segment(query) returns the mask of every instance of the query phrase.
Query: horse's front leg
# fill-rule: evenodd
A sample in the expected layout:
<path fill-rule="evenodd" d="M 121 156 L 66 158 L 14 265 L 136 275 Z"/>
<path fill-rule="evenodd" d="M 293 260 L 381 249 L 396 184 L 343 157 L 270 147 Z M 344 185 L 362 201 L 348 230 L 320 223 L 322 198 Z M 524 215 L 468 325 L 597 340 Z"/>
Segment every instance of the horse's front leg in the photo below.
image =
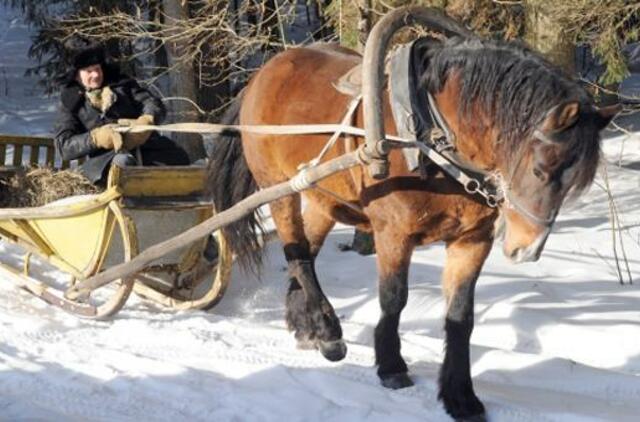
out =
<path fill-rule="evenodd" d="M 404 236 L 394 232 L 393 227 L 383 231 L 376 231 L 374 235 L 377 252 L 377 259 L 379 278 L 378 290 L 381 309 L 381 315 L 375 330 L 375 353 L 378 372 L 382 385 L 388 388 L 397 389 L 414 385 L 407 373 L 407 366 L 400 353 L 401 345 L 398 331 L 401 312 L 407 303 L 408 293 L 408 270 L 414 245 L 408 236 Z"/>
<path fill-rule="evenodd" d="M 474 321 L 473 309 L 475 284 L 483 264 L 491 248 L 492 242 L 491 235 L 487 234 L 487 240 L 479 241 L 477 237 L 462 239 L 458 239 L 447 244 L 447 257 L 443 275 L 443 289 L 447 304 L 447 310 L 445 322 L 446 348 L 445 357 L 440 371 L 439 384 L 440 388 L 439 397 L 448 413 L 457 420 L 464 421 L 485 421 L 485 415 L 484 406 L 474 393 L 470 371 L 470 337 L 473 329 Z"/>

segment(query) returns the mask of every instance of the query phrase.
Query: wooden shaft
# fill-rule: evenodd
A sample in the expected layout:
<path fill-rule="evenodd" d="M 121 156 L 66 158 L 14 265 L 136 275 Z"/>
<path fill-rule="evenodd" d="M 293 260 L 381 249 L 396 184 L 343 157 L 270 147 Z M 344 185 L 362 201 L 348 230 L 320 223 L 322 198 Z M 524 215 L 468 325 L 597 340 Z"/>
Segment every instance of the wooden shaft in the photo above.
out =
<path fill-rule="evenodd" d="M 419 24 L 428 29 L 440 31 L 448 36 L 459 35 L 469 38 L 476 37 L 473 33 L 438 9 L 419 6 L 405 6 L 396 9 L 386 14 L 373 28 L 369 34 L 363 55 L 362 66 L 362 82 L 363 110 L 366 148 L 365 152 L 372 163 L 367 167 L 372 178 L 381 179 L 388 176 L 388 163 L 386 158 L 388 146 L 385 141 L 383 109 L 384 63 L 388 47 L 394 34 L 401 29 L 408 26 Z"/>

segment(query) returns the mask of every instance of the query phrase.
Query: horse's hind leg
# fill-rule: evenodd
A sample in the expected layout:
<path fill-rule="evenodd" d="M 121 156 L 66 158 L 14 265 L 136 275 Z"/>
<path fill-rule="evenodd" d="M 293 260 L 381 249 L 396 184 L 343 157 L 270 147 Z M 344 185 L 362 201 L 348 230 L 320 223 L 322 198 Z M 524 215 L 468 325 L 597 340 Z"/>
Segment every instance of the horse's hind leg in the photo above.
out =
<path fill-rule="evenodd" d="M 299 348 L 306 349 L 315 348 L 317 339 L 314 330 L 314 325 L 307 309 L 305 294 L 300 284 L 295 276 L 291 276 L 289 280 L 290 282 L 286 304 L 286 319 L 289 329 L 295 332 Z M 309 207 L 305 210 L 303 218 L 305 238 L 309 245 L 309 252 L 311 257 L 310 270 L 317 281 L 317 275 L 315 272 L 315 260 L 326 237 L 335 224 L 335 221 L 325 216 L 314 207 Z"/>
<path fill-rule="evenodd" d="M 342 331 L 339 320 L 319 284 L 314 267 L 314 259 L 326 235 L 333 225 L 332 220 L 318 218 L 309 220 L 305 228 L 303 224 L 299 195 L 293 195 L 274 202 L 269 206 L 280 238 L 284 245 L 284 250 L 290 273 L 290 285 L 287 297 L 287 313 L 286 317 L 289 328 L 295 331 L 295 336 L 302 348 L 312 345 L 320 350 L 325 358 L 334 361 L 344 358 L 347 349 L 342 339 Z M 309 219 L 309 213 L 305 213 L 305 217 Z M 308 240 L 305 229 L 309 236 Z"/>
<path fill-rule="evenodd" d="M 413 384 L 407 373 L 407 366 L 400 353 L 400 339 L 398 331 L 400 315 L 407 302 L 408 294 L 408 270 L 414 245 L 410 238 L 395 232 L 395 228 L 389 227 L 385 230 L 374 232 L 377 251 L 377 259 L 379 278 L 378 291 L 381 310 L 381 315 L 374 334 L 375 352 L 379 376 L 384 387 L 395 389 L 407 387 Z"/>
<path fill-rule="evenodd" d="M 491 248 L 491 234 L 487 234 L 484 241 L 476 240 L 480 237 L 469 240 L 461 239 L 447 243 L 447 259 L 443 274 L 443 288 L 447 304 L 447 310 L 445 324 L 446 346 L 445 357 L 440 372 L 439 382 L 440 386 L 439 397 L 448 413 L 457 420 L 484 421 L 484 407 L 473 391 L 470 369 L 470 337 L 473 329 L 474 319 L 473 311 L 475 284 L 483 264 Z"/>

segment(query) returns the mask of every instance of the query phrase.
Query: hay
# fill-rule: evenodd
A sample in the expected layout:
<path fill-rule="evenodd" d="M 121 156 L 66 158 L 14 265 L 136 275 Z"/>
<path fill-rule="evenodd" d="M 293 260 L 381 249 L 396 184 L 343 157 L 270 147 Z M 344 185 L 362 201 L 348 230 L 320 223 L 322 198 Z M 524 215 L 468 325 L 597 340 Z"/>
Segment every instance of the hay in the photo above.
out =
<path fill-rule="evenodd" d="M 0 179 L 0 207 L 7 208 L 39 207 L 59 199 L 77 195 L 101 193 L 101 188 L 94 185 L 79 172 L 71 170 L 56 170 L 49 168 L 30 168 Z"/>

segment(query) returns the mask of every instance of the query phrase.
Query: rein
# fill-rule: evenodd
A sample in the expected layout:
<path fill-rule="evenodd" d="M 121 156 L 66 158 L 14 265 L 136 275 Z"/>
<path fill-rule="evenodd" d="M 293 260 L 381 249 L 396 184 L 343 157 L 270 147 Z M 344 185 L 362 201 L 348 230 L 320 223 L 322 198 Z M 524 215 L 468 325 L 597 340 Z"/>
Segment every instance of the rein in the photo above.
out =
<path fill-rule="evenodd" d="M 197 133 L 222 133 L 227 131 L 279 135 L 325 134 L 330 133 L 334 135 L 328 142 L 334 142 L 340 134 L 344 134 L 362 137 L 365 135 L 365 130 L 345 123 L 337 124 L 291 125 L 229 125 L 206 123 L 176 123 L 178 124 L 155 125 L 140 125 L 115 128 L 119 132 L 142 132 L 152 130 L 170 132 Z M 488 189 L 492 176 L 489 174 L 481 179 L 472 173 L 469 168 L 462 166 L 427 144 L 410 140 L 402 137 L 386 134 L 385 139 L 391 148 L 417 148 L 463 186 L 466 192 L 473 194 L 478 194 L 484 197 L 488 206 L 493 207 L 497 206 L 502 196 Z M 303 172 L 308 165 L 317 165 L 320 159 L 328 148 L 323 148 L 323 152 L 311 162 L 301 166 L 299 175 Z M 303 190 L 309 187 L 304 183 L 300 183 L 297 190 Z M 366 163 L 369 157 L 363 156 L 362 161 Z"/>
<path fill-rule="evenodd" d="M 440 138 L 434 139 L 432 145 L 398 136 L 386 134 L 385 141 L 390 148 L 416 148 L 450 176 L 459 182 L 467 193 L 481 195 L 488 207 L 495 208 L 503 201 L 536 223 L 547 226 L 551 224 L 555 217 L 541 218 L 530 212 L 511 197 L 509 186 L 505 184 L 502 175 L 496 172 L 488 172 L 466 164 L 455 154 L 454 137 L 437 108 L 432 96 L 428 93 L 430 109 L 435 126 L 433 132 L 443 134 Z M 123 126 L 115 129 L 119 132 L 141 132 L 153 130 L 169 132 L 196 133 L 205 133 L 244 132 L 269 135 L 333 134 L 318 157 L 299 167 L 299 172 L 292 181 L 295 191 L 302 191 L 313 186 L 306 182 L 305 173 L 308 168 L 317 166 L 322 158 L 338 138 L 342 134 L 364 137 L 366 130 L 347 124 L 361 98 L 355 97 L 340 124 L 284 125 L 231 125 L 207 123 L 181 123 L 161 125 L 147 125 Z M 364 164 L 370 161 L 363 149 L 360 159 Z M 340 198 L 336 198 L 355 210 L 362 212 L 359 208 Z M 533 135 L 545 143 L 546 139 L 540 139 L 537 132 Z"/>

